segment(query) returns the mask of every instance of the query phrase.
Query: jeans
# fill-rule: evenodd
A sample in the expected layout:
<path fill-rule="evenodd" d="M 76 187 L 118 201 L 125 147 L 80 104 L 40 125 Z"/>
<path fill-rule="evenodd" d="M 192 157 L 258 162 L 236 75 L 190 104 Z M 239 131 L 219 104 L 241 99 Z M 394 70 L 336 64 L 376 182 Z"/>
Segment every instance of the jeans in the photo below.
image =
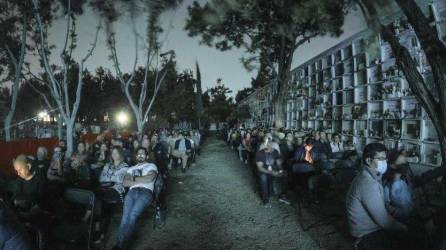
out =
<path fill-rule="evenodd" d="M 11 250 L 25 250 L 32 249 L 32 247 L 25 228 L 16 216 L 13 211 L 8 208 L 3 202 L 0 202 L 0 249 Z"/>
<path fill-rule="evenodd" d="M 132 234 L 136 224 L 137 219 L 142 213 L 146 207 L 150 205 L 153 199 L 153 194 L 151 190 L 144 188 L 132 188 L 128 193 L 125 198 L 124 202 L 123 213 L 121 221 L 118 232 L 118 247 L 125 248 Z"/>
<path fill-rule="evenodd" d="M 295 174 L 304 174 L 312 172 L 316 171 L 315 170 L 314 166 L 309 163 L 305 162 L 301 162 L 299 163 L 295 163 L 292 167 L 292 172 Z"/>
<path fill-rule="evenodd" d="M 270 197 L 273 192 L 273 185 L 274 181 L 277 181 L 279 185 L 281 190 L 280 189 L 279 193 L 284 194 L 286 191 L 287 175 L 285 171 L 282 176 L 278 177 L 274 177 L 274 176 L 263 173 L 258 173 L 259 177 L 259 181 L 262 201 L 266 203 L 267 202 L 268 202 Z"/>

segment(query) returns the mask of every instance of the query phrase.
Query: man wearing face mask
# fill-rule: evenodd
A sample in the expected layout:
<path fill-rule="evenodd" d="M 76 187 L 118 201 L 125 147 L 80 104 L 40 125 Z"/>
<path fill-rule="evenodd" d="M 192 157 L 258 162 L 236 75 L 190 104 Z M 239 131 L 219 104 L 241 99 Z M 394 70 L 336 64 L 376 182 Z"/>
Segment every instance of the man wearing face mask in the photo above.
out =
<path fill-rule="evenodd" d="M 356 176 L 351 185 L 346 198 L 347 215 L 351 234 L 355 239 L 357 249 L 392 249 L 396 244 L 398 232 L 407 231 L 407 227 L 403 224 L 397 221 L 386 209 L 384 192 L 381 180 L 382 176 L 387 170 L 387 166 L 386 147 L 380 143 L 371 143 L 364 148 L 363 155 L 363 160 L 364 166 L 361 172 Z"/>

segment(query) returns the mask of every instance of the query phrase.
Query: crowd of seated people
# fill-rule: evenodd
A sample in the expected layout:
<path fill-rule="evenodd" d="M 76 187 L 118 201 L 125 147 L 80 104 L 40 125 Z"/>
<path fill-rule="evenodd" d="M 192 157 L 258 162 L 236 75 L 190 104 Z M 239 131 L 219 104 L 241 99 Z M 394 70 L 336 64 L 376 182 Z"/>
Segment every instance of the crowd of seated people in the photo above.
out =
<path fill-rule="evenodd" d="M 323 180 L 332 185 L 337 184 L 330 175 L 337 172 L 326 171 L 320 166 L 327 163 L 340 170 L 349 168 L 354 175 L 345 183 L 339 183 L 346 187 L 341 194 L 345 199 L 347 220 L 342 216 L 349 226 L 354 245 L 358 249 L 431 249 L 434 243 L 426 241 L 435 231 L 431 224 L 430 217 L 421 212 L 414 190 L 414 177 L 404 150 L 398 149 L 389 150 L 381 143 L 370 143 L 363 150 L 361 155 L 347 143 L 342 141 L 342 137 L 338 134 L 328 135 L 322 131 L 290 131 L 274 128 L 269 129 L 261 128 L 249 128 L 229 129 L 225 138 L 228 145 L 235 150 L 242 162 L 249 162 L 253 167 L 253 172 L 258 182 L 260 197 L 265 207 L 271 207 L 269 201 L 272 195 L 278 195 L 279 201 L 289 204 L 286 194 L 289 186 L 301 183 L 306 185 L 311 196 L 311 182 Z M 440 240 L 445 237 L 440 235 Z"/>
<path fill-rule="evenodd" d="M 251 165 L 256 176 L 260 187 L 262 202 L 268 207 L 270 195 L 274 193 L 278 195 L 280 201 L 289 203 L 286 194 L 289 185 L 293 186 L 299 183 L 303 183 L 307 186 L 308 178 L 313 175 L 317 168 L 316 163 L 321 160 L 325 160 L 334 156 L 340 159 L 346 159 L 351 149 L 344 147 L 340 136 L 335 134 L 332 141 L 324 131 L 308 131 L 305 133 L 297 131 L 288 131 L 284 129 L 274 129 L 256 128 L 248 129 L 240 128 L 236 129 L 228 129 L 225 139 L 228 145 L 236 151 L 241 161 L 247 165 Z"/>
<path fill-rule="evenodd" d="M 82 210 L 79 217 L 80 221 L 87 222 L 90 218 L 94 218 L 92 243 L 102 244 L 106 228 L 104 221 L 111 217 L 114 207 L 123 207 L 121 220 L 115 249 L 126 249 L 134 230 L 135 225 L 142 212 L 155 200 L 158 207 L 165 207 L 162 193 L 155 193 L 155 186 L 162 190 L 175 163 L 180 160 L 179 164 L 184 173 L 187 167 L 193 163 L 206 134 L 198 130 L 190 131 L 173 131 L 162 129 L 140 136 L 135 134 L 125 138 L 118 135 L 114 136 L 108 140 L 102 135 L 97 136 L 96 140 L 92 145 L 76 137 L 75 151 L 68 157 L 66 150 L 66 142 L 62 139 L 51 151 L 39 145 L 35 156 L 22 154 L 13 159 L 13 165 L 17 177 L 6 184 L 6 196 L 1 198 L 0 213 L 13 213 L 21 224 L 34 228 L 40 232 L 43 236 L 41 247 L 48 248 L 48 243 L 51 239 L 50 227 L 52 222 L 57 220 L 63 208 L 71 204 L 64 204 L 63 196 L 66 190 L 74 188 L 93 192 L 96 200 L 94 208 Z M 23 240 L 10 240 L 8 244 L 14 246 L 8 249 L 31 249 L 27 237 L 23 236 Z M 17 235 L 21 237 L 21 227 L 14 226 Z M 10 237 L 2 233 L 1 237 Z M 10 236 L 16 234 L 11 230 Z"/>

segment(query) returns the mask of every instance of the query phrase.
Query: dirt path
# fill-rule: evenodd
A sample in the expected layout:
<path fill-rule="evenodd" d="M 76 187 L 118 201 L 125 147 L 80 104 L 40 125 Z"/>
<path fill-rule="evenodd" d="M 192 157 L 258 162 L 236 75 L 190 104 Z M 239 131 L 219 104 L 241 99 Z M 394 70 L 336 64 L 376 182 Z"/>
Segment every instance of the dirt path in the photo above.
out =
<path fill-rule="evenodd" d="M 272 208 L 265 208 L 260 204 L 260 200 L 255 192 L 254 180 L 250 171 L 223 142 L 210 138 L 196 164 L 185 174 L 178 172 L 173 173 L 170 179 L 170 189 L 167 201 L 168 211 L 166 223 L 161 229 L 154 230 L 150 213 L 144 213 L 137 228 L 136 239 L 133 245 L 133 249 L 306 249 L 320 249 L 317 243 L 306 233 L 302 231 L 297 219 L 296 208 L 279 203 L 276 199 L 272 201 Z M 120 218 L 120 214 L 113 217 L 111 227 L 111 239 L 108 243 L 108 249 L 113 245 Z"/>

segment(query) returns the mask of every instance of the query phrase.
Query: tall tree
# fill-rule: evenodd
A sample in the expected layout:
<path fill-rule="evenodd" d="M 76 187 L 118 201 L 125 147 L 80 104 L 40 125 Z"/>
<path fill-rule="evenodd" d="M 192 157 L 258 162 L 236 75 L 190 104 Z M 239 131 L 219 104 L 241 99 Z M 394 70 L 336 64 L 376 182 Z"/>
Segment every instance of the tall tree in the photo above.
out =
<path fill-rule="evenodd" d="M 4 120 L 5 141 L 11 141 L 11 133 L 10 129 L 13 118 L 16 111 L 19 86 L 23 78 L 22 76 L 22 72 L 25 62 L 25 57 L 27 49 L 28 34 L 30 30 L 30 26 L 31 14 L 28 1 L 0 1 L 0 33 L 2 34 L 0 37 L 0 74 L 3 78 L 0 81 L 9 85 L 10 91 L 10 102 L 9 110 Z"/>
<path fill-rule="evenodd" d="M 122 89 L 126 96 L 132 110 L 135 116 L 138 132 L 142 134 L 147 124 L 149 116 L 160 89 L 168 72 L 167 68 L 174 58 L 174 51 L 160 54 L 161 45 L 159 39 L 159 35 L 162 31 L 159 24 L 161 14 L 169 9 L 177 6 L 179 0 L 167 0 L 163 1 L 157 0 L 153 0 L 143 1 L 137 0 L 123 1 L 98 1 L 97 7 L 101 12 L 105 18 L 107 23 L 107 42 L 111 53 L 111 57 L 116 74 Z M 113 30 L 113 23 L 125 14 L 129 14 L 131 20 L 132 30 L 134 38 L 134 45 L 135 57 L 132 70 L 129 74 L 124 74 L 121 69 L 119 59 L 116 48 L 116 36 Z M 141 35 L 137 33 L 135 20 L 144 13 L 147 18 L 144 63 L 144 74 L 140 82 L 135 82 L 135 74 L 137 71 L 139 48 L 139 39 Z M 141 90 L 138 97 L 134 98 L 130 92 L 130 85 L 137 84 L 141 86 Z M 152 80 L 153 86 L 153 91 L 149 92 L 149 78 L 152 71 L 156 75 Z M 164 60 L 159 60 L 161 55 Z"/>
<path fill-rule="evenodd" d="M 203 113 L 203 108 L 202 89 L 201 74 L 198 62 L 196 62 L 196 73 L 197 77 L 196 82 L 196 109 L 198 121 L 198 128 L 201 129 L 201 120 Z"/>
<path fill-rule="evenodd" d="M 368 0 L 357 0 L 369 26 L 376 31 L 382 34 L 383 39 L 389 43 L 395 57 L 397 66 L 402 70 L 413 93 L 432 121 L 437 133 L 441 148 L 442 159 L 443 167 L 446 160 L 446 111 L 444 108 L 446 105 L 446 47 L 435 28 L 430 25 L 431 21 L 423 12 L 415 0 L 376 1 Z M 397 8 L 401 11 L 416 34 L 422 49 L 430 66 L 433 77 L 433 82 L 429 84 L 418 70 L 416 62 L 407 48 L 401 44 L 399 39 L 395 33 L 394 24 L 385 23 L 382 14 L 383 7 Z"/>
<path fill-rule="evenodd" d="M 234 103 L 233 98 L 227 95 L 233 92 L 223 84 L 218 84 L 218 85 L 206 91 L 210 98 L 209 107 L 208 105 L 207 112 L 210 120 L 217 123 L 221 122 L 225 122 L 229 117 L 235 106 Z"/>
<path fill-rule="evenodd" d="M 239 102 L 246 98 L 255 91 L 254 90 L 254 89 L 250 87 L 246 88 L 245 88 L 237 92 L 235 99 L 236 104 L 241 103 Z"/>
<path fill-rule="evenodd" d="M 338 35 L 342 32 L 341 27 L 344 21 L 344 15 L 347 9 L 344 1 L 339 0 L 216 0 L 212 0 L 203 5 L 195 1 L 189 8 L 189 16 L 186 26 L 190 36 L 201 36 L 201 42 L 207 45 L 224 51 L 233 48 L 243 48 L 249 56 L 241 59 L 248 69 L 252 69 L 252 63 L 260 64 L 266 62 L 272 71 L 272 75 L 275 81 L 276 90 L 274 96 L 277 119 L 281 120 L 285 118 L 285 111 L 280 97 L 284 97 L 283 93 L 287 91 L 287 85 L 291 77 L 290 72 L 294 53 L 298 47 L 319 35 Z"/>
<path fill-rule="evenodd" d="M 97 26 L 95 35 L 92 43 L 85 56 L 77 63 L 73 62 L 72 53 L 76 46 L 77 39 L 76 28 L 76 15 L 82 12 L 82 5 L 85 1 L 62 1 L 66 10 L 64 13 L 66 20 L 66 30 L 64 42 L 60 56 L 62 67 L 56 67 L 51 64 L 49 56 L 51 49 L 48 42 L 48 22 L 44 21 L 46 17 L 40 13 L 51 13 L 53 6 L 43 4 L 38 0 L 32 0 L 36 30 L 36 43 L 37 51 L 41 59 L 41 63 L 46 75 L 48 88 L 52 99 L 56 103 L 56 107 L 60 113 L 61 117 L 66 125 L 67 155 L 70 156 L 73 151 L 73 131 L 81 99 L 81 95 L 84 82 L 85 65 L 86 61 L 90 58 L 96 46 L 99 32 L 101 25 Z M 74 98 L 70 98 L 69 91 L 69 84 L 72 79 L 71 68 L 77 68 L 76 85 L 76 90 Z"/>

